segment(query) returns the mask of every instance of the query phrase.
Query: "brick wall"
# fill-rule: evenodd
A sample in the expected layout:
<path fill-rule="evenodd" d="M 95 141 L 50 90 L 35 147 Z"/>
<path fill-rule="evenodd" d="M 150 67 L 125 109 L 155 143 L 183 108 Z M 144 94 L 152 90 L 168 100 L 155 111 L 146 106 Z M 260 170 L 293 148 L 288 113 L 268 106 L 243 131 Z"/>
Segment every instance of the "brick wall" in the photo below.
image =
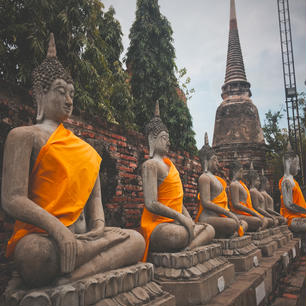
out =
<path fill-rule="evenodd" d="M 66 127 L 70 129 L 77 135 L 92 145 L 103 158 L 100 173 L 104 208 L 107 224 L 111 226 L 119 226 L 127 228 L 138 228 L 144 203 L 140 171 L 141 165 L 148 157 L 148 148 L 145 137 L 140 133 L 126 129 L 117 125 L 104 123 L 103 119 L 97 118 L 87 120 L 74 116 L 65 123 Z M 12 87 L 0 80 L 0 173 L 2 173 L 3 147 L 8 132 L 14 127 L 35 124 L 35 108 L 28 93 L 19 88 Z M 194 218 L 197 210 L 196 196 L 197 192 L 197 183 L 201 168 L 198 159 L 185 152 L 172 153 L 168 154 L 177 167 L 180 173 L 184 188 L 184 204 Z M 0 296 L 10 273 L 9 264 L 4 257 L 6 242 L 11 234 L 13 221 L 0 210 Z M 0 175 L 0 185 L 2 178 Z"/>

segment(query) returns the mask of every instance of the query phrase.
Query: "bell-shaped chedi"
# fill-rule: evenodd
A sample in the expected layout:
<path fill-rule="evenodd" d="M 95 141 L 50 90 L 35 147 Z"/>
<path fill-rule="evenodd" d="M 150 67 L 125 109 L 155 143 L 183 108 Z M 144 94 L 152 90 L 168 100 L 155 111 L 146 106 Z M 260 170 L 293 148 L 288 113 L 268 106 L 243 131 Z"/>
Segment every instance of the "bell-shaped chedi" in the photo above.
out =
<path fill-rule="evenodd" d="M 265 144 L 260 122 L 257 108 L 253 103 L 251 99 L 250 83 L 247 81 L 241 49 L 237 24 L 235 4 L 235 0 L 230 0 L 230 24 L 225 81 L 222 87 L 222 95 L 223 101 L 219 106 L 216 113 L 213 141 L 213 147 L 218 154 L 219 159 L 226 167 L 234 158 L 234 152 L 238 152 L 238 159 L 243 163 L 249 163 L 253 158 L 255 168 L 264 167 L 265 159 Z"/>

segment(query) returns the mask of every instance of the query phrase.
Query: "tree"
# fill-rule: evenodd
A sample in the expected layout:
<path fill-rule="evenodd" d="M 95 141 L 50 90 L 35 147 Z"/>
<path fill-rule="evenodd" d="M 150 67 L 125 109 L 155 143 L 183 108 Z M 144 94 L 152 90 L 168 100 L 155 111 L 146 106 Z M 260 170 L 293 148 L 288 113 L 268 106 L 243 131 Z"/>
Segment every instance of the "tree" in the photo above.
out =
<path fill-rule="evenodd" d="M 65 1 L 55 0 L 43 1 L 33 0 L 2 0 L 0 15 L 0 79 L 15 83 L 28 89 L 31 87 L 31 73 L 36 66 L 40 64 L 45 57 L 47 48 L 49 33 L 53 32 L 55 36 L 58 57 L 64 66 L 69 69 L 75 82 L 76 93 L 75 98 L 75 110 L 84 111 L 90 115 L 98 115 L 112 122 L 130 124 L 134 121 L 131 109 L 133 102 L 126 80 L 127 76 L 122 69 L 119 57 L 123 50 L 121 39 L 122 34 L 120 24 L 114 17 L 115 12 L 113 8 L 106 12 L 103 11 L 104 5 L 98 0 L 69 0 Z"/>
<path fill-rule="evenodd" d="M 278 181 L 283 175 L 283 166 L 282 157 L 288 141 L 288 134 L 286 129 L 280 129 L 279 125 L 279 121 L 283 116 L 280 110 L 274 113 L 270 109 L 265 115 L 265 120 L 264 124 L 263 129 L 264 136 L 267 143 L 268 150 L 266 156 L 267 166 L 271 169 L 274 182 L 278 182 Z"/>
<path fill-rule="evenodd" d="M 177 92 L 178 85 L 178 81 L 175 75 L 176 66 L 175 63 L 175 50 L 173 46 L 172 30 L 169 21 L 160 13 L 158 1 L 146 0 L 137 0 L 136 18 L 131 28 L 129 36 L 130 40 L 130 45 L 126 57 L 126 62 L 129 74 L 132 93 L 135 100 L 134 109 L 136 123 L 142 130 L 152 117 L 154 113 L 154 108 L 156 100 L 160 100 L 161 117 L 166 124 L 169 130 L 173 148 L 195 152 L 195 146 L 194 133 L 192 129 L 192 121 L 190 113 L 186 105 L 179 96 Z"/>

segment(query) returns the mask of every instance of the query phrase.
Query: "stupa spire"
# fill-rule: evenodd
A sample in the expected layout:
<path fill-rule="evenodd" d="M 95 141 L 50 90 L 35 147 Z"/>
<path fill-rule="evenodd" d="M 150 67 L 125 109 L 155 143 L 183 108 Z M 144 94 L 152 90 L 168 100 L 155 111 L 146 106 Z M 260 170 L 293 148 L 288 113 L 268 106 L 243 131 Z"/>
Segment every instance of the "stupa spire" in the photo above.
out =
<path fill-rule="evenodd" d="M 246 91 L 250 97 L 251 93 L 249 89 L 250 85 L 247 81 L 241 48 L 240 43 L 238 30 L 236 13 L 235 0 L 230 0 L 230 13 L 229 34 L 226 69 L 225 81 L 222 87 L 222 97 L 224 98 L 229 95 L 236 94 L 245 94 Z M 226 86 L 233 83 L 235 83 L 236 92 L 234 93 L 231 91 L 233 90 L 232 86 Z M 240 90 L 237 91 L 237 85 Z"/>

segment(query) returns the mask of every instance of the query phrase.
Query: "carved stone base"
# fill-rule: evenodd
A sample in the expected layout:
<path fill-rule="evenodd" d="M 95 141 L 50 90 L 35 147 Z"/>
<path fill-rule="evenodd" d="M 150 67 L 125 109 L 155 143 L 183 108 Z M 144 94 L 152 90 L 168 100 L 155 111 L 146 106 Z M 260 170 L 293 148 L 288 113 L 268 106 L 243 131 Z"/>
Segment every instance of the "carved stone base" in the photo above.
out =
<path fill-rule="evenodd" d="M 252 237 L 252 241 L 262 252 L 262 256 L 266 257 L 273 256 L 274 252 L 278 249 L 278 245 L 277 242 L 272 240 L 272 237 L 269 229 L 268 229 L 257 232 L 248 232 L 247 234 L 251 236 Z"/>
<path fill-rule="evenodd" d="M 270 232 L 272 236 L 272 240 L 277 242 L 278 246 L 278 248 L 280 248 L 286 245 L 287 241 L 287 237 L 282 233 L 280 228 L 279 226 L 270 229 Z"/>
<path fill-rule="evenodd" d="M 214 242 L 216 243 L 220 243 L 222 247 L 222 255 L 226 257 L 228 261 L 234 264 L 236 272 L 244 272 L 248 271 L 255 266 L 258 266 L 261 258 L 262 257 L 261 252 L 254 244 L 250 236 L 244 236 L 242 237 L 238 237 L 230 239 L 215 239 Z"/>
<path fill-rule="evenodd" d="M 176 296 L 176 306 L 186 306 L 197 305 L 206 303 L 214 296 L 225 289 L 226 287 L 230 286 L 233 281 L 235 276 L 234 265 L 228 262 L 224 257 L 220 256 L 222 252 L 220 244 L 212 244 L 201 247 L 188 251 L 173 253 L 149 253 L 149 261 L 153 263 L 155 267 L 154 274 L 154 279 L 161 285 L 163 289 Z"/>
<path fill-rule="evenodd" d="M 46 287 L 38 289 L 27 290 L 19 284 L 16 289 L 16 279 L 12 279 L 3 296 L 4 301 L 4 305 L 9 306 L 103 306 L 128 306 L 132 305 L 147 306 L 175 306 L 175 297 L 164 291 L 157 283 L 153 281 L 153 266 L 149 263 L 140 263 L 122 269 L 118 269 L 103 273 L 64 285 L 53 287 Z"/>
<path fill-rule="evenodd" d="M 279 226 L 280 229 L 283 234 L 283 235 L 287 237 L 287 242 L 291 241 L 293 238 L 293 234 L 288 227 L 288 225 L 283 225 Z"/>

